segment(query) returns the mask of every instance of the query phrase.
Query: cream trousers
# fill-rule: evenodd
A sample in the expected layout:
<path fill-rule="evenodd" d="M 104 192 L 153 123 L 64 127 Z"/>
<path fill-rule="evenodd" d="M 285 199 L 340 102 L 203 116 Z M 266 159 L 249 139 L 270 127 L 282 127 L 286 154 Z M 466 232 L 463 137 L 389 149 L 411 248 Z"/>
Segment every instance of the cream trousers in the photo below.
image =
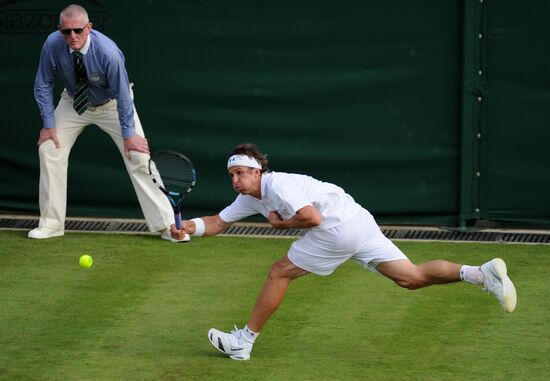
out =
<path fill-rule="evenodd" d="M 131 150 L 131 161 L 124 154 L 124 148 L 117 108 L 117 100 L 112 100 L 103 105 L 95 107 L 91 106 L 80 116 L 73 110 L 73 100 L 64 89 L 59 103 L 55 111 L 55 117 L 57 134 L 61 147 L 57 148 L 51 139 L 40 145 L 39 149 L 40 167 L 39 198 L 40 212 L 41 216 L 39 226 L 63 231 L 65 225 L 67 194 L 67 173 L 69 154 L 77 138 L 87 125 L 94 124 L 107 133 L 114 141 L 122 157 L 150 231 L 160 231 L 170 226 L 174 221 L 174 215 L 169 202 L 166 197 L 151 180 L 148 169 L 149 155 Z M 144 137 L 144 132 L 134 107 L 135 132 Z M 109 179 L 96 179 L 104 181 Z"/>

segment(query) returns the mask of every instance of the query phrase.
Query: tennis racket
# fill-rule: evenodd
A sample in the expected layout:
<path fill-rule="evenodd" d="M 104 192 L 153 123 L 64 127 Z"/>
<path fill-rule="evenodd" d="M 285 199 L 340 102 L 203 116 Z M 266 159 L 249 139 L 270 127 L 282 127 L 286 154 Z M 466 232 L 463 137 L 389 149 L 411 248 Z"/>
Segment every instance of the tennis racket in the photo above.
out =
<path fill-rule="evenodd" d="M 174 212 L 175 220 L 175 224 L 178 229 L 182 228 L 181 209 L 181 204 L 184 198 L 193 188 L 196 182 L 196 172 L 193 163 L 184 155 L 175 151 L 161 150 L 151 154 L 149 165 L 149 172 L 153 181 L 166 196 L 170 202 Z"/>

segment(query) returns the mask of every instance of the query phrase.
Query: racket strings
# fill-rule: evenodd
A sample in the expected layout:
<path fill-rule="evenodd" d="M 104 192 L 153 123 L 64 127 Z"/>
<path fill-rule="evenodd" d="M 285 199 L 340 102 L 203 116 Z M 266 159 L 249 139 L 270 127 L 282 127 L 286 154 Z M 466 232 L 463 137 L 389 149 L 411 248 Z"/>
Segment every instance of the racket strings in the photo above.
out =
<path fill-rule="evenodd" d="M 154 161 L 156 168 L 164 185 L 164 188 L 170 191 L 176 191 L 182 193 L 189 192 L 195 184 L 196 176 L 195 170 L 193 164 L 188 159 L 183 157 L 178 154 L 167 152 L 169 153 L 160 153 L 152 156 L 152 160 Z"/>

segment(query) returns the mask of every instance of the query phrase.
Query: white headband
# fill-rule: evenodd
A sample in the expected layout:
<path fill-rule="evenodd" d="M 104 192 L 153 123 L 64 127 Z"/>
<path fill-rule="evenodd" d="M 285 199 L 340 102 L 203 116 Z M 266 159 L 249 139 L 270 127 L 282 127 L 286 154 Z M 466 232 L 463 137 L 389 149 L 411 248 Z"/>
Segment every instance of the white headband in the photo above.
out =
<path fill-rule="evenodd" d="M 250 157 L 246 155 L 234 155 L 229 158 L 227 165 L 227 169 L 228 169 L 234 166 L 244 166 L 259 169 L 261 170 L 262 168 L 261 164 L 254 158 Z"/>

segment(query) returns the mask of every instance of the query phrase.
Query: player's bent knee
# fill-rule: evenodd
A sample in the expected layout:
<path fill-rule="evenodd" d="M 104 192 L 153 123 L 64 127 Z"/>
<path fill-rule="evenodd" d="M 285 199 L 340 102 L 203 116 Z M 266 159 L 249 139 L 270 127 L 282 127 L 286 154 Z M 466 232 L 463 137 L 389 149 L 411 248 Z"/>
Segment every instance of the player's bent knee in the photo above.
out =
<path fill-rule="evenodd" d="M 291 278 L 291 273 L 290 275 L 289 268 L 288 263 L 287 263 L 283 261 L 279 261 L 272 264 L 268 277 L 271 281 L 272 280 L 287 278 Z"/>
<path fill-rule="evenodd" d="M 273 263 L 270 269 L 268 276 L 271 280 L 272 279 L 280 278 L 283 272 L 283 267 L 281 263 L 280 262 L 276 262 L 274 263 Z"/>

